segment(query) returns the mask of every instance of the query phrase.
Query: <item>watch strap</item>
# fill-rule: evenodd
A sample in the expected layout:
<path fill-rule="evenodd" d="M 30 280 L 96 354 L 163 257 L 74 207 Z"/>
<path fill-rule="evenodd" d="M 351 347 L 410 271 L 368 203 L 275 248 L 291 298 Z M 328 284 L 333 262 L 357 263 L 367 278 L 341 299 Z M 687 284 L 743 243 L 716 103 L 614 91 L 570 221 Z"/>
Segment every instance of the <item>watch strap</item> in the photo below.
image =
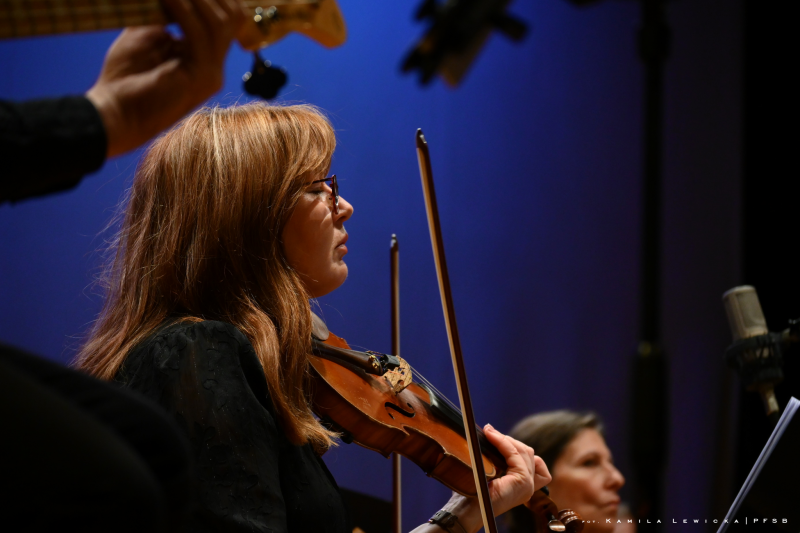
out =
<path fill-rule="evenodd" d="M 437 525 L 449 533 L 467 533 L 465 529 L 458 520 L 457 516 L 443 510 L 439 510 L 428 522 Z"/>

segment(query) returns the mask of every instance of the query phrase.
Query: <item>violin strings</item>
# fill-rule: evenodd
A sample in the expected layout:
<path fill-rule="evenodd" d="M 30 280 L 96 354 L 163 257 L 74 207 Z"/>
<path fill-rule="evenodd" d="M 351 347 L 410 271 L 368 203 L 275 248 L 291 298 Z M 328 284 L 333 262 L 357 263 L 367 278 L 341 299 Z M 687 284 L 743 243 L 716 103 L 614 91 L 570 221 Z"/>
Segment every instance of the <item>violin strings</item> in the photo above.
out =
<path fill-rule="evenodd" d="M 414 375 L 419 377 L 417 378 L 450 407 L 455 410 L 459 414 L 461 414 L 461 409 L 445 395 L 434 386 L 425 376 L 412 366 L 409 363 L 409 367 L 413 374 Z M 343 351 L 355 355 L 363 355 L 364 352 L 360 352 L 352 349 L 338 348 Z"/>
<path fill-rule="evenodd" d="M 409 368 L 410 368 L 414 375 L 419 376 L 421 382 L 427 386 L 440 398 L 454 410 L 458 415 L 462 415 L 462 410 L 453 403 L 449 398 L 440 391 L 426 378 L 409 364 Z M 479 435 L 482 431 L 482 428 L 478 425 L 478 429 Z"/>
<path fill-rule="evenodd" d="M 433 390 L 436 395 L 445 401 L 445 403 L 455 410 L 460 414 L 461 413 L 460 408 L 443 393 L 439 389 L 434 386 L 432 382 L 422 376 L 425 381 L 426 385 L 427 385 Z"/>
<path fill-rule="evenodd" d="M 431 389 L 431 391 L 435 394 L 454 410 L 460 414 L 461 414 L 460 408 L 455 405 L 449 398 L 440 391 L 426 378 L 422 374 L 409 364 L 409 368 L 413 374 L 419 377 L 421 382 Z M 337 349 L 350 354 L 360 356 L 366 353 L 356 350 L 336 347 Z"/>
<path fill-rule="evenodd" d="M 413 367 L 410 364 L 409 367 L 412 371 L 414 375 L 419 376 L 421 382 L 431 389 L 431 391 L 444 401 L 447 404 L 457 412 L 461 414 L 460 408 L 455 405 L 449 398 L 440 391 L 426 378 L 418 371 Z"/>

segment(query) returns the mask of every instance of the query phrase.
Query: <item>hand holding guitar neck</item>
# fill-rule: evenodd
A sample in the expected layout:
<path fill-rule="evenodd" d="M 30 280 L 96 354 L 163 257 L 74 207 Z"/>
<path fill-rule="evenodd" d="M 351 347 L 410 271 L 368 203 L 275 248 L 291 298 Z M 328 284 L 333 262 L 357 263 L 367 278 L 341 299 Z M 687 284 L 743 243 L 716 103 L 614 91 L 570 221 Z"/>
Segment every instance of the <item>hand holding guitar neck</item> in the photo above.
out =
<path fill-rule="evenodd" d="M 108 51 L 99 79 L 86 95 L 100 112 L 106 131 L 108 142 L 107 155 L 111 157 L 135 148 L 168 127 L 208 98 L 222 86 L 224 61 L 231 43 L 245 22 L 244 13 L 236 0 L 165 0 L 164 4 L 183 31 L 183 38 L 175 37 L 162 26 L 143 26 L 125 29 Z"/>
<path fill-rule="evenodd" d="M 83 29 L 128 25 L 135 26 L 124 31 L 109 50 L 99 79 L 86 95 L 100 112 L 108 137 L 107 155 L 111 157 L 135 148 L 174 123 L 221 88 L 224 62 L 232 40 L 236 39 L 245 48 L 254 50 L 279 40 L 291 32 L 299 32 L 327 47 L 340 46 L 346 39 L 345 25 L 335 0 L 318 0 L 306 2 L 283 1 L 266 10 L 238 0 L 163 0 L 162 5 L 152 0 L 141 0 L 141 16 L 135 18 L 129 13 L 108 13 L 97 7 L 90 13 L 71 13 L 74 20 L 86 16 L 93 25 Z M 257 56 L 256 64 L 247 77 L 245 86 L 248 92 L 267 98 L 274 97 L 286 78 L 284 71 L 273 68 Z M 31 28 L 20 26 L 18 19 L 9 20 L 0 15 L 0 37 L 29 35 Z M 178 22 L 183 32 L 182 39 L 170 34 L 162 25 L 169 21 Z M 41 33 L 61 33 L 65 28 L 45 26 Z M 32 12 L 29 17 L 37 18 L 40 14 Z"/>

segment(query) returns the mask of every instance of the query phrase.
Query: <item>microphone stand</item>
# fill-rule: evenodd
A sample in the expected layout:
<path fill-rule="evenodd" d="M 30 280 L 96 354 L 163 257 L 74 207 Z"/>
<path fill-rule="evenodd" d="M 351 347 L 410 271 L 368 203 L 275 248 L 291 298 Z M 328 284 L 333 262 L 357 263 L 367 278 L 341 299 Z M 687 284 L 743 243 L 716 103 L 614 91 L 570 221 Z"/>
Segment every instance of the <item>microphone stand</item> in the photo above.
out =
<path fill-rule="evenodd" d="M 662 518 L 663 476 L 666 458 L 668 408 L 667 369 L 666 359 L 659 346 L 661 298 L 660 290 L 661 258 L 662 182 L 664 68 L 669 54 L 670 34 L 666 19 L 666 0 L 640 0 L 642 11 L 642 23 L 638 36 L 639 55 L 644 64 L 644 162 L 641 285 L 641 320 L 640 341 L 634 364 L 632 423 L 632 453 L 637 488 L 633 508 L 633 515 L 643 522 Z"/>
<path fill-rule="evenodd" d="M 660 338 L 661 218 L 664 68 L 670 50 L 670 32 L 667 24 L 666 9 L 667 0 L 639 0 L 642 11 L 642 23 L 637 36 L 639 55 L 644 64 L 644 139 L 642 250 L 640 306 L 641 317 L 639 346 L 634 360 L 632 394 L 631 446 L 636 483 L 635 498 L 632 511 L 641 524 L 651 520 L 652 530 L 662 529 L 654 522 L 661 517 L 663 474 L 666 462 L 666 453 L 668 409 L 667 368 L 666 359 L 659 345 Z M 597 2 L 596 0 L 569 0 L 574 4 L 581 6 Z"/>

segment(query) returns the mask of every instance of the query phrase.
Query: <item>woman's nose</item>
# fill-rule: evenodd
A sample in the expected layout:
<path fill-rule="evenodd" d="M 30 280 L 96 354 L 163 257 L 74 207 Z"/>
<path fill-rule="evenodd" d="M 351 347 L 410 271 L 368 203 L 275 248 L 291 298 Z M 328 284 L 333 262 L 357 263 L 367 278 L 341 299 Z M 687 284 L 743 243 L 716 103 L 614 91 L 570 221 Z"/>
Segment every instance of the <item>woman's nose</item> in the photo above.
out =
<path fill-rule="evenodd" d="M 608 464 L 608 471 L 607 486 L 612 489 L 617 490 L 621 488 L 625 483 L 625 479 L 621 472 L 612 464 Z"/>
<path fill-rule="evenodd" d="M 343 222 L 351 217 L 353 213 L 354 209 L 352 205 L 340 195 L 339 200 L 338 208 L 339 206 L 339 212 L 336 216 L 337 220 Z"/>

